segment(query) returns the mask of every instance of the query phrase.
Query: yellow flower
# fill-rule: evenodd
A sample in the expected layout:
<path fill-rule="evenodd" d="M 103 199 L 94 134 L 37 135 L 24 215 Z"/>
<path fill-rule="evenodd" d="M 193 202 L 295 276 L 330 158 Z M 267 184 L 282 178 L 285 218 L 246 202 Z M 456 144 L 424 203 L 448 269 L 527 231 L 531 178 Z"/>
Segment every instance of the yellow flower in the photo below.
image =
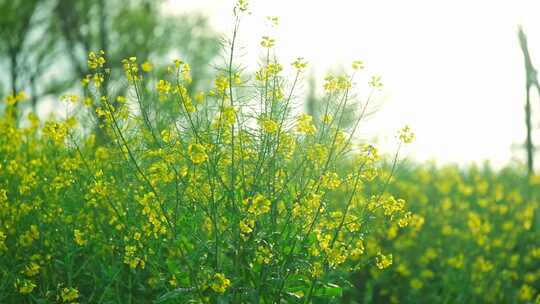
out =
<path fill-rule="evenodd" d="M 118 97 L 117 95 L 116 101 L 121 104 L 127 103 L 126 102 L 127 100 L 125 96 L 119 95 Z"/>
<path fill-rule="evenodd" d="M 205 97 L 205 93 L 203 92 L 198 92 L 195 96 L 194 98 L 196 102 L 200 104 L 203 103 Z"/>
<path fill-rule="evenodd" d="M 311 116 L 307 114 L 302 114 L 298 117 L 297 122 L 297 128 L 298 132 L 308 135 L 314 135 L 316 131 L 316 127 L 313 125 L 312 120 L 312 116 Z"/>
<path fill-rule="evenodd" d="M 279 17 L 275 16 L 268 16 L 266 17 L 268 21 L 270 21 L 271 24 L 275 26 L 277 26 L 279 23 Z"/>
<path fill-rule="evenodd" d="M 33 262 L 32 261 L 29 265 L 25 266 L 24 273 L 26 276 L 31 277 L 36 275 L 39 273 L 40 267 L 37 263 Z"/>
<path fill-rule="evenodd" d="M 364 69 L 364 62 L 359 60 L 355 61 L 353 61 L 352 66 L 353 69 L 356 70 Z"/>
<path fill-rule="evenodd" d="M 268 36 L 263 36 L 262 38 L 261 45 L 262 47 L 267 48 L 272 48 L 275 44 L 275 39 L 272 38 Z"/>
<path fill-rule="evenodd" d="M 174 62 L 175 66 L 177 69 L 181 67 L 180 66 L 184 63 L 183 61 L 179 59 L 176 59 L 172 62 Z"/>
<path fill-rule="evenodd" d="M 69 95 L 65 95 L 61 97 L 61 101 L 68 103 L 72 103 L 74 104 L 78 102 L 79 98 L 79 96 L 71 94 Z"/>
<path fill-rule="evenodd" d="M 230 106 L 227 106 L 223 108 L 219 118 L 220 118 L 222 123 L 226 126 L 230 126 L 234 124 L 236 121 L 236 111 L 234 107 Z"/>
<path fill-rule="evenodd" d="M 188 84 L 189 84 L 192 82 L 192 78 L 190 72 L 191 71 L 190 66 L 189 64 L 185 63 L 182 68 L 182 76 L 184 81 Z"/>
<path fill-rule="evenodd" d="M 455 268 L 460 269 L 464 267 L 464 255 L 462 254 L 459 255 L 454 257 L 450 257 L 447 261 L 447 264 L 452 267 Z"/>
<path fill-rule="evenodd" d="M 145 267 L 145 260 L 140 258 L 141 257 L 136 256 L 136 248 L 138 247 L 131 245 L 126 245 L 124 249 L 124 256 L 123 261 L 124 263 L 129 265 L 131 269 L 135 269 L 138 265 L 139 266 L 144 269 Z"/>
<path fill-rule="evenodd" d="M 351 89 L 350 88 L 352 87 L 352 83 L 350 79 L 347 75 L 341 75 L 337 76 L 331 75 L 327 75 L 324 80 L 325 80 L 323 87 L 325 91 L 330 93 L 334 91 Z"/>
<path fill-rule="evenodd" d="M 406 212 L 398 221 L 398 226 L 401 228 L 407 227 L 409 225 L 413 218 L 413 216 L 411 212 Z"/>
<path fill-rule="evenodd" d="M 229 87 L 229 81 L 227 77 L 223 76 L 220 76 L 216 78 L 214 83 L 217 91 L 220 96 L 225 96 L 226 94 L 226 92 Z"/>
<path fill-rule="evenodd" d="M 153 69 L 153 64 L 151 64 L 151 63 L 147 61 L 145 62 L 141 65 L 142 70 L 145 72 L 151 72 Z"/>
<path fill-rule="evenodd" d="M 420 289 L 424 286 L 423 285 L 422 281 L 416 278 L 415 278 L 410 281 L 410 286 L 414 289 Z"/>
<path fill-rule="evenodd" d="M 140 79 L 139 72 L 139 68 L 137 62 L 136 63 L 137 59 L 136 57 L 129 57 L 131 58 L 123 59 L 122 61 L 123 67 L 126 77 L 130 83 L 131 82 L 136 81 Z"/>
<path fill-rule="evenodd" d="M 88 56 L 88 59 L 87 63 L 89 68 L 93 70 L 98 68 L 102 68 L 106 62 L 105 58 L 104 57 L 105 53 L 101 50 L 96 53 L 97 52 L 90 52 Z"/>
<path fill-rule="evenodd" d="M 364 244 L 362 240 L 358 240 L 355 245 L 353 249 L 351 251 L 351 257 L 354 259 L 356 259 L 363 255 L 365 248 Z"/>
<path fill-rule="evenodd" d="M 171 279 L 169 281 L 169 285 L 170 283 L 171 287 L 176 287 L 177 285 L 177 280 L 175 275 L 173 275 L 175 274 L 171 275 Z"/>
<path fill-rule="evenodd" d="M 20 91 L 19 93 L 12 95 L 7 96 L 6 99 L 6 103 L 9 107 L 10 106 L 17 104 L 17 103 L 26 99 L 26 95 L 24 91 Z"/>
<path fill-rule="evenodd" d="M 156 88 L 159 94 L 160 98 L 160 100 L 164 100 L 167 94 L 169 94 L 172 88 L 172 87 L 171 83 L 165 80 L 159 80 L 157 84 L 156 83 Z"/>
<path fill-rule="evenodd" d="M 16 289 L 22 294 L 28 294 L 32 292 L 36 286 L 32 281 L 25 279 L 24 278 L 21 282 L 19 279 L 17 279 L 15 285 Z"/>
<path fill-rule="evenodd" d="M 381 81 L 381 76 L 375 75 L 373 76 L 372 76 L 368 84 L 369 84 L 370 87 L 374 88 L 379 89 L 383 87 L 383 83 Z"/>
<path fill-rule="evenodd" d="M 7 250 L 7 246 L 5 245 L 5 241 L 7 238 L 6 234 L 2 231 L 0 231 L 0 252 L 5 251 Z"/>
<path fill-rule="evenodd" d="M 415 135 L 411 130 L 409 126 L 404 126 L 399 132 L 399 138 L 402 143 L 407 144 L 411 143 L 415 138 Z"/>
<path fill-rule="evenodd" d="M 77 289 L 73 288 L 69 287 L 71 288 L 64 288 L 61 292 L 61 296 L 62 302 L 72 302 L 78 299 L 79 295 L 79 291 Z"/>
<path fill-rule="evenodd" d="M 487 260 L 482 257 L 478 257 L 476 260 L 474 265 L 476 270 L 480 272 L 487 273 L 493 270 L 494 266 L 491 262 Z"/>
<path fill-rule="evenodd" d="M 29 230 L 22 234 L 19 238 L 19 244 L 24 247 L 27 247 L 31 245 L 35 240 L 39 239 L 40 235 L 38 228 L 36 225 L 31 225 L 30 230 Z"/>
<path fill-rule="evenodd" d="M 90 84 L 92 75 L 88 74 L 83 78 L 82 78 L 80 82 L 83 87 L 85 87 L 89 85 Z"/>
<path fill-rule="evenodd" d="M 533 297 L 535 293 L 535 292 L 534 288 L 527 284 L 523 284 L 520 289 L 519 291 L 519 295 L 518 296 L 520 300 L 525 301 L 530 301 Z"/>
<path fill-rule="evenodd" d="M 241 76 L 242 75 L 238 72 L 237 72 L 235 73 L 234 74 L 232 78 L 234 83 L 234 84 L 239 85 L 241 85 L 243 82 Z"/>
<path fill-rule="evenodd" d="M 307 66 L 307 62 L 305 61 L 303 57 L 299 57 L 294 61 L 292 62 L 292 66 L 298 70 L 299 72 L 304 70 Z"/>
<path fill-rule="evenodd" d="M 379 252 L 376 257 L 376 264 L 377 268 L 381 269 L 381 270 L 386 268 L 392 265 L 393 259 L 393 258 L 392 254 L 384 255 L 380 252 Z"/>
<path fill-rule="evenodd" d="M 271 249 L 267 246 L 262 245 L 257 247 L 256 255 L 255 259 L 257 263 L 262 264 L 270 264 L 272 260 L 273 256 Z"/>
<path fill-rule="evenodd" d="M 382 206 L 385 215 L 391 217 L 395 214 L 400 212 L 404 210 L 405 206 L 405 201 L 402 199 L 396 199 L 392 196 L 391 196 L 382 201 Z"/>
<path fill-rule="evenodd" d="M 333 120 L 333 116 L 330 114 L 327 114 L 323 115 L 323 116 L 321 120 L 324 124 L 330 124 Z"/>
<path fill-rule="evenodd" d="M 239 224 L 240 230 L 244 238 L 248 238 L 247 237 L 253 230 L 254 225 L 255 227 L 255 221 L 252 219 L 248 219 L 244 220 L 241 220 Z"/>
<path fill-rule="evenodd" d="M 249 206 L 248 208 L 248 212 L 257 216 L 264 214 L 270 211 L 271 202 L 262 195 L 260 194 L 256 194 L 252 199 L 248 199 L 244 200 L 244 204 Z"/>
<path fill-rule="evenodd" d="M 80 246 L 84 246 L 87 242 L 88 241 L 84 239 L 84 235 L 83 234 L 80 230 L 76 229 L 74 231 L 74 235 L 75 243 L 76 243 Z"/>
<path fill-rule="evenodd" d="M 278 123 L 271 119 L 267 118 L 262 118 L 260 121 L 260 125 L 265 132 L 270 133 L 274 133 L 278 131 L 279 127 Z"/>
<path fill-rule="evenodd" d="M 83 101 L 83 104 L 88 107 L 90 107 L 93 103 L 92 99 L 89 97 L 85 97 Z"/>
<path fill-rule="evenodd" d="M 329 267 L 330 265 L 333 269 L 334 268 L 345 262 L 347 258 L 348 254 L 347 249 L 343 246 L 338 246 L 331 249 L 332 250 L 327 250 L 327 256 Z"/>
<path fill-rule="evenodd" d="M 229 288 L 231 284 L 230 280 L 226 278 L 226 276 L 222 273 L 216 273 L 210 286 L 212 290 L 218 293 L 223 293 L 225 292 L 227 288 Z"/>
<path fill-rule="evenodd" d="M 208 159 L 208 155 L 206 154 L 206 150 L 204 146 L 200 144 L 190 144 L 188 147 L 188 154 L 191 160 L 194 164 L 199 164 L 204 162 Z"/>
<path fill-rule="evenodd" d="M 315 262 L 312 266 L 310 271 L 313 278 L 316 278 L 320 277 L 323 273 L 323 268 L 321 263 L 319 262 Z"/>
<path fill-rule="evenodd" d="M 280 64 L 276 62 L 273 63 L 270 63 L 266 66 L 257 71 L 255 76 L 256 80 L 263 82 L 268 81 L 270 78 L 278 76 L 282 71 L 284 67 Z"/>
<path fill-rule="evenodd" d="M 100 88 L 103 82 L 104 82 L 104 78 L 103 74 L 99 73 L 95 73 L 91 79 L 94 83 L 94 85 L 96 88 Z"/>
<path fill-rule="evenodd" d="M 322 176 L 321 181 L 321 185 L 323 188 L 330 189 L 335 189 L 339 187 L 341 183 L 340 179 L 337 173 L 333 172 L 327 172 Z"/>
<path fill-rule="evenodd" d="M 238 0 L 236 6 L 239 10 L 243 12 L 247 10 L 248 8 L 248 1 L 246 0 Z"/>

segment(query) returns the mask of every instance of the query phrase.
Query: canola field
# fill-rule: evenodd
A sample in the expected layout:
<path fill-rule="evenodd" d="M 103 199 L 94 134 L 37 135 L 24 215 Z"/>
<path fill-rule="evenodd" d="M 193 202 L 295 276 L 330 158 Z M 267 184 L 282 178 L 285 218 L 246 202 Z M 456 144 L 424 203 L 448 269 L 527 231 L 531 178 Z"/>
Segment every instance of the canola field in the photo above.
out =
<path fill-rule="evenodd" d="M 540 303 L 540 177 L 518 166 L 493 171 L 489 166 L 458 167 L 402 162 L 399 153 L 415 140 L 415 133 L 405 125 L 395 136 L 396 153 L 382 157 L 376 146 L 355 136 L 362 129 L 371 101 L 383 86 L 381 76 L 366 73 L 364 61 L 355 61 L 344 71 L 325 76 L 318 108 L 304 109 L 305 95 L 301 88 L 309 62 L 302 58 L 284 64 L 275 55 L 275 38 L 263 35 L 260 40 L 261 64 L 252 72 L 239 65 L 236 39 L 242 14 L 247 13 L 247 1 L 238 1 L 234 11 L 234 30 L 225 52 L 224 62 L 204 85 L 193 86 L 193 67 L 179 58 L 164 63 L 131 56 L 112 66 L 107 53 L 98 49 L 87 54 L 86 73 L 75 91 L 57 97 L 53 116 L 40 117 L 26 105 L 30 97 L 22 90 L 2 97 L 0 125 L 0 303 L 509 303 Z"/>
<path fill-rule="evenodd" d="M 395 225 L 381 232 L 387 238 L 380 246 L 393 253 L 394 261 L 391 269 L 381 272 L 368 269 L 355 274 L 357 290 L 354 296 L 370 301 L 385 303 L 534 303 L 539 301 L 538 293 L 540 274 L 540 245 L 539 192 L 540 178 L 536 176 L 528 177 L 523 168 L 507 168 L 496 172 L 488 167 L 473 166 L 463 169 L 451 166 L 439 167 L 428 164 L 404 166 L 390 187 L 390 192 L 398 194 L 408 202 L 408 206 L 414 214 L 412 223 L 407 229 L 401 230 Z"/>
<path fill-rule="evenodd" d="M 69 95 L 62 97 L 68 117 L 41 120 L 30 112 L 25 126 L 15 125 L 16 105 L 24 102 L 24 94 L 7 97 L 8 108 L 0 125 L 0 261 L 2 276 L 0 299 L 3 303 L 374 303 L 530 303 L 539 299 L 540 251 L 538 204 L 540 177 L 527 175 L 520 167 L 493 171 L 488 166 L 463 169 L 426 164 L 404 165 L 381 158 L 373 145 L 358 145 L 337 121 L 345 113 L 348 91 L 354 88 L 346 76 L 328 77 L 324 87 L 332 103 L 317 123 L 309 114 L 291 115 L 281 82 L 282 65 L 270 61 L 258 71 L 253 87 L 263 102 L 256 117 L 244 111 L 253 99 L 235 99 L 231 89 L 244 83 L 240 74 L 218 75 L 211 90 L 193 94 L 185 87 L 190 81 L 189 64 L 177 60 L 167 67 L 165 79 L 153 79 L 151 63 L 138 64 L 136 57 L 123 61 L 129 96 L 101 96 L 106 63 L 104 52 L 89 54 L 89 67 L 95 71 L 82 81 L 86 96 Z M 102 139 L 84 132 L 85 114 L 97 112 Z M 142 93 L 157 99 L 159 106 L 169 105 L 170 116 L 156 120 L 158 110 L 143 103 Z M 398 149 L 415 138 L 407 126 L 398 133 Z M 299 60 L 291 65 L 299 76 L 305 64 Z M 265 38 L 262 45 L 270 49 L 270 41 Z M 371 88 L 377 88 L 377 79 L 371 79 Z M 130 110 L 130 103 L 140 106 L 137 111 Z"/>

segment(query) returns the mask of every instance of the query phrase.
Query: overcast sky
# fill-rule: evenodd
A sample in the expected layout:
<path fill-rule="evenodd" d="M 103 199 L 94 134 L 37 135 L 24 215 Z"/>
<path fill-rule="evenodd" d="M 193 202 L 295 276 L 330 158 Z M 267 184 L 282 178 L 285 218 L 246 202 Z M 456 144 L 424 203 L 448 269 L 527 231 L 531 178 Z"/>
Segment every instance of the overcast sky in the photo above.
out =
<path fill-rule="evenodd" d="M 265 16 L 279 16 L 280 24 L 274 35 L 277 39 L 277 52 L 285 63 L 298 56 L 304 56 L 314 69 L 313 73 L 321 75 L 330 69 L 341 66 L 348 67 L 351 61 L 361 59 L 367 64 L 367 74 L 381 74 L 385 86 L 378 98 L 378 111 L 362 130 L 362 135 L 377 136 L 382 147 L 390 147 L 395 130 L 408 123 L 418 136 L 416 142 L 408 148 L 407 156 L 419 160 L 435 159 L 438 163 L 456 162 L 462 164 L 487 160 L 498 166 L 524 154 L 517 146 L 523 144 L 525 136 L 523 107 L 525 82 L 523 58 L 516 35 L 517 25 L 522 24 L 528 36 L 531 55 L 534 63 L 540 64 L 540 0 L 499 1 L 495 0 L 409 0 L 405 1 L 375 0 L 340 0 L 326 1 L 304 0 L 251 0 L 250 6 L 251 15 L 243 21 L 242 30 L 249 61 L 256 62 L 260 37 L 267 32 Z M 169 0 L 167 11 L 180 13 L 198 11 L 207 15 L 215 29 L 225 34 L 231 29 L 233 0 Z M 537 134 L 540 126 L 540 114 L 534 120 Z M 540 102 L 535 95 L 534 106 L 540 109 Z"/>

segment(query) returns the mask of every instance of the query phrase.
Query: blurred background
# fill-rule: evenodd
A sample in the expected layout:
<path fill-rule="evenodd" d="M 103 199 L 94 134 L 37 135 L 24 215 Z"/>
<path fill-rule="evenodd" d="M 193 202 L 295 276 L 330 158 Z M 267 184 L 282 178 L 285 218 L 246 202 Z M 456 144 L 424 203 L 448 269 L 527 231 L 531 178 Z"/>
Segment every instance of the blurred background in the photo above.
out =
<path fill-rule="evenodd" d="M 260 33 L 264 32 L 266 15 L 280 16 L 280 25 L 277 31 L 279 56 L 285 60 L 301 55 L 310 61 L 314 73 L 320 78 L 329 70 L 341 66 L 348 67 L 351 61 L 358 59 L 365 61 L 369 73 L 381 74 L 385 87 L 378 99 L 378 110 L 362 131 L 365 135 L 376 134 L 385 150 L 392 150 L 394 131 L 404 124 L 409 124 L 417 134 L 417 140 L 408 150 L 408 156 L 418 160 L 434 160 L 438 163 L 452 163 L 465 164 L 489 160 L 492 165 L 499 167 L 511 161 L 525 162 L 524 142 L 526 138 L 525 115 L 525 71 L 522 51 L 517 36 L 518 25 L 522 25 L 527 37 L 533 64 L 540 48 L 540 22 L 537 15 L 540 8 L 540 2 L 527 0 L 509 1 L 432 1 L 422 0 L 400 1 L 362 1 L 340 0 L 330 2 L 301 0 L 295 1 L 250 1 L 252 16 L 243 29 L 245 34 L 250 37 L 249 47 L 256 49 Z M 228 29 L 230 25 L 230 5 L 227 1 L 201 0 L 197 1 L 168 1 L 167 6 L 174 12 L 197 11 L 206 14 L 215 29 Z M 533 139 L 539 140 L 537 129 L 540 125 L 540 116 L 535 114 L 540 105 L 538 95 L 532 94 L 533 120 Z"/>
<path fill-rule="evenodd" d="M 319 85 L 327 72 L 346 69 L 354 59 L 366 62 L 367 74 L 381 74 L 384 85 L 374 104 L 375 115 L 371 116 L 360 132 L 361 137 L 377 141 L 384 151 L 392 152 L 395 147 L 394 134 L 402 125 L 409 124 L 417 135 L 417 141 L 407 151 L 408 158 L 420 161 L 433 160 L 440 164 L 453 163 L 463 165 L 488 161 L 497 168 L 510 162 L 526 163 L 526 140 L 525 107 L 527 82 L 523 51 L 518 38 L 518 26 L 522 25 L 526 36 L 532 65 L 540 61 L 540 22 L 537 15 L 540 4 L 532 0 L 504 1 L 434 1 L 412 0 L 404 2 L 383 0 L 379 1 L 336 0 L 331 2 L 302 0 L 292 1 L 250 1 L 250 13 L 240 28 L 243 59 L 254 70 L 260 54 L 259 45 L 261 35 L 269 34 L 276 38 L 278 55 L 283 63 L 288 63 L 300 55 L 310 62 L 309 76 Z M 0 68 L 10 72 L 0 75 L 0 95 L 4 96 L 13 91 L 25 90 L 42 117 L 54 110 L 59 95 L 74 89 L 86 72 L 86 53 L 103 48 L 111 58 L 110 62 L 119 65 L 121 59 L 133 55 L 159 63 L 180 55 L 193 66 L 195 86 L 209 76 L 209 67 L 206 63 L 216 61 L 220 49 L 218 43 L 229 35 L 233 24 L 232 13 L 233 1 L 213 0 L 186 1 L 112 0 L 77 0 L 0 0 L 0 47 Z M 530 99 L 531 111 L 531 143 L 539 142 L 540 102 L 536 91 L 532 91 Z M 278 28 L 269 28 L 266 16 L 280 16 Z"/>

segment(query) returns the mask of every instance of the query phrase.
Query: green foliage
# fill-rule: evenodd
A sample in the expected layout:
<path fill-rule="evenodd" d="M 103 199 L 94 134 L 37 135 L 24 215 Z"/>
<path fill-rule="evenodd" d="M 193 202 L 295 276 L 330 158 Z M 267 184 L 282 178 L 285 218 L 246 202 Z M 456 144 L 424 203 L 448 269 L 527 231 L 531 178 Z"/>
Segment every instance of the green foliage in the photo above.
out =
<path fill-rule="evenodd" d="M 480 168 L 473 166 L 463 170 L 451 166 L 440 168 L 425 164 L 403 167 L 396 175 L 396 181 L 389 186 L 390 191 L 406 199 L 415 215 L 408 228 L 400 231 L 396 225 L 379 232 L 386 240 L 379 245 L 394 255 L 393 267 L 379 274 L 366 269 L 354 275 L 357 288 L 352 298 L 358 299 L 369 298 L 376 302 L 409 303 L 529 303 L 540 299 L 540 214 L 540 177 L 528 176 L 525 168 L 507 168 L 497 172 L 488 167 Z"/>
<path fill-rule="evenodd" d="M 328 105 L 317 117 L 295 112 L 300 101 L 293 99 L 307 63 L 299 58 L 288 68 L 279 63 L 273 49 L 274 38 L 263 36 L 261 44 L 266 58 L 254 75 L 245 74 L 238 64 L 236 39 L 247 3 L 240 1 L 235 10 L 235 25 L 225 67 L 213 72 L 212 80 L 196 89 L 193 85 L 195 70 L 186 60 L 175 59 L 163 66 L 158 59 L 148 62 L 145 54 L 120 59 L 103 51 L 91 51 L 84 61 L 81 94 L 63 95 L 62 119 L 41 120 L 31 112 L 26 126 L 20 129 L 12 112 L 25 101 L 25 93 L 7 95 L 5 115 L 0 122 L 0 269 L 3 279 L 0 283 L 0 302 L 107 302 L 122 303 L 145 302 L 170 303 L 323 303 L 339 301 L 348 285 L 348 272 L 373 266 L 380 270 L 392 265 L 392 254 L 384 251 L 365 254 L 366 239 L 379 240 L 376 232 L 396 223 L 405 228 L 412 217 L 403 200 L 395 198 L 384 191 L 367 197 L 361 189 L 378 185 L 379 157 L 374 146 L 355 143 L 353 136 L 361 116 L 349 128 L 343 125 L 349 105 L 355 102 L 353 75 L 343 74 L 327 78 L 324 88 Z M 65 21 L 104 25 L 99 20 L 104 8 L 85 1 L 65 3 L 85 18 Z M 97 136 L 91 132 L 87 117 L 95 117 L 101 131 L 109 140 L 96 145 Z M 399 136 L 404 144 L 412 140 L 413 134 L 406 127 Z M 90 41 L 103 39 L 87 31 Z"/>
<path fill-rule="evenodd" d="M 7 83 L 5 90 L 10 94 L 15 94 L 21 90 L 27 90 L 32 92 L 32 105 L 36 104 L 40 94 L 46 94 L 53 89 L 54 83 L 46 74 L 46 70 L 56 58 L 57 51 L 55 37 L 55 29 L 47 13 L 51 10 L 48 1 L 25 0 L 21 1 L 17 0 L 11 1 L 2 0 L 0 4 L 0 41 L 0 66 L 6 70 L 5 77 L 0 77 L 0 83 Z"/>
<path fill-rule="evenodd" d="M 80 79 L 85 77 L 89 71 L 86 65 L 87 55 L 91 50 L 105 50 L 111 59 L 113 71 L 120 71 L 121 59 L 132 56 L 162 64 L 170 57 L 180 56 L 189 60 L 194 68 L 192 88 L 198 87 L 200 81 L 210 77 L 211 70 L 209 64 L 218 53 L 218 35 L 209 29 L 206 19 L 197 15 L 177 16 L 164 15 L 160 12 L 162 1 L 119 0 L 107 1 L 81 0 L 77 1 L 55 0 L 35 0 L 13 1 L 1 0 L 0 5 L 0 38 L 3 42 L 0 46 L 0 66 L 10 72 L 0 76 L 0 83 L 4 84 L 5 95 L 15 95 L 20 91 L 25 91 L 31 100 L 30 106 L 35 110 L 41 101 L 52 95 L 56 96 L 76 87 Z M 120 73 L 107 80 L 103 87 L 117 95 L 123 94 L 119 89 L 121 85 L 113 81 L 120 77 Z"/>

